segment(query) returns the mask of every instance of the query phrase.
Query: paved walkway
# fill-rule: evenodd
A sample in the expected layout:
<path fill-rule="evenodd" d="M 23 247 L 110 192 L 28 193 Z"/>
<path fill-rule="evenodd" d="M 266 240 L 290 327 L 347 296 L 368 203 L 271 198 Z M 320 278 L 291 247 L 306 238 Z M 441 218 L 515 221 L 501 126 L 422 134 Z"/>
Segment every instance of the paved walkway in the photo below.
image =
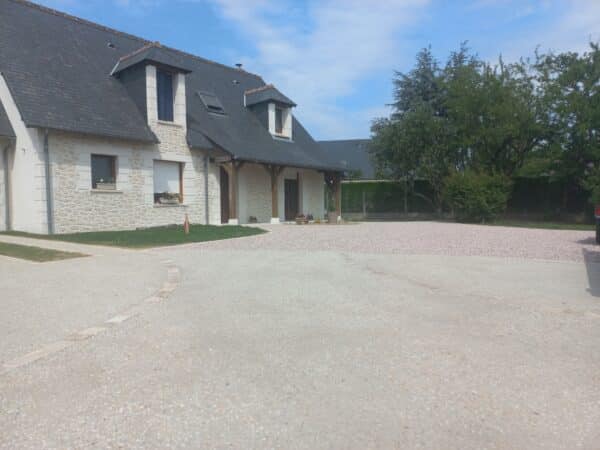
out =
<path fill-rule="evenodd" d="M 151 253 L 107 247 L 85 245 L 55 241 L 0 235 L 0 241 L 83 253 L 91 256 L 51 262 L 39 263 L 0 256 L 0 373 L 2 369 L 2 363 L 6 363 L 73 335 L 80 331 L 100 324 L 139 303 L 156 292 L 167 278 L 167 268 L 159 256 Z"/>

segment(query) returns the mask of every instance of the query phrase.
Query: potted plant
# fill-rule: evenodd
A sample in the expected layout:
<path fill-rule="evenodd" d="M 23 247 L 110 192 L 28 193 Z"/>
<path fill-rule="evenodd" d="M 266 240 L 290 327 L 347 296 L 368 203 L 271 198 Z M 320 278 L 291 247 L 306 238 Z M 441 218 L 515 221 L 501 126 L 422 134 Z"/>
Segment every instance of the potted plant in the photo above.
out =
<path fill-rule="evenodd" d="M 308 219 L 307 218 L 304 214 L 300 214 L 295 218 L 296 224 L 303 225 L 301 224 L 306 224 L 308 223 Z"/>
<path fill-rule="evenodd" d="M 105 180 L 102 178 L 96 182 L 96 186 L 95 188 L 99 190 L 116 190 L 116 184 L 114 179 L 111 179 Z"/>
<path fill-rule="evenodd" d="M 173 193 L 165 192 L 159 195 L 158 202 L 161 204 L 169 205 L 178 204 L 180 203 L 180 198 L 178 193 Z"/>

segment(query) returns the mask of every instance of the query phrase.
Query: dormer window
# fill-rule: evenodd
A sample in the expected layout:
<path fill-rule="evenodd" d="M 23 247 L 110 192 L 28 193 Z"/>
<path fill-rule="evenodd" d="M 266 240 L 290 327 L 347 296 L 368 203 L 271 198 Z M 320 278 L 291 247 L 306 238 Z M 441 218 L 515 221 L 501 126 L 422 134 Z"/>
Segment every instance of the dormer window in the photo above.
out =
<path fill-rule="evenodd" d="M 275 112 L 275 133 L 279 135 L 283 135 L 284 125 L 284 112 L 283 108 L 279 107 L 276 107 Z"/>
<path fill-rule="evenodd" d="M 269 115 L 269 130 L 274 137 L 292 140 L 292 117 L 291 108 L 280 104 L 271 103 L 268 105 Z"/>
<path fill-rule="evenodd" d="M 174 105 L 173 74 L 163 70 L 157 69 L 157 98 L 158 120 L 164 121 L 173 122 L 174 118 Z"/>
<path fill-rule="evenodd" d="M 293 122 L 292 109 L 296 104 L 280 92 L 272 85 L 265 85 L 257 88 L 248 90 L 244 92 L 244 102 L 245 106 L 255 112 L 260 121 L 265 125 L 272 136 L 277 139 L 292 140 L 293 136 L 292 126 Z"/>

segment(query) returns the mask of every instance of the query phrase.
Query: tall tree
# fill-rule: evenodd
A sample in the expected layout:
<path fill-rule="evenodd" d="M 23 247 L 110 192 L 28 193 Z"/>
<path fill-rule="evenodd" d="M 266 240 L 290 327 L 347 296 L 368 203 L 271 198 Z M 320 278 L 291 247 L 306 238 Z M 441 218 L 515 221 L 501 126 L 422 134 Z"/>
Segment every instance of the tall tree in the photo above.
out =
<path fill-rule="evenodd" d="M 574 185 L 578 185 L 593 192 L 600 192 L 598 171 L 600 171 L 600 47 L 592 42 L 588 51 L 581 55 L 574 53 L 551 54 L 539 56 L 536 65 L 541 95 L 547 110 L 546 119 L 547 127 L 550 132 L 545 148 L 549 169 L 552 175 L 565 181 L 566 190 Z M 565 201 L 568 192 L 565 190 Z"/>

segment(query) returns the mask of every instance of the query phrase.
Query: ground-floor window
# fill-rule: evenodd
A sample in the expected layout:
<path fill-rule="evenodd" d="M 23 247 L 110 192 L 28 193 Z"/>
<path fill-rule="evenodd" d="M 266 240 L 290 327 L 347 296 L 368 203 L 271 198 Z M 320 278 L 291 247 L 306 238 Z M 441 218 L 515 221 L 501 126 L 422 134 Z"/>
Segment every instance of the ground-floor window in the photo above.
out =
<path fill-rule="evenodd" d="M 183 163 L 177 162 L 158 160 L 154 160 L 154 170 L 153 174 L 154 180 L 154 203 L 159 204 L 172 204 L 181 203 L 183 200 Z"/>
<path fill-rule="evenodd" d="M 93 154 L 91 157 L 91 175 L 92 189 L 115 190 L 116 188 L 117 164 L 117 160 L 116 156 L 104 155 L 99 155 Z"/>

